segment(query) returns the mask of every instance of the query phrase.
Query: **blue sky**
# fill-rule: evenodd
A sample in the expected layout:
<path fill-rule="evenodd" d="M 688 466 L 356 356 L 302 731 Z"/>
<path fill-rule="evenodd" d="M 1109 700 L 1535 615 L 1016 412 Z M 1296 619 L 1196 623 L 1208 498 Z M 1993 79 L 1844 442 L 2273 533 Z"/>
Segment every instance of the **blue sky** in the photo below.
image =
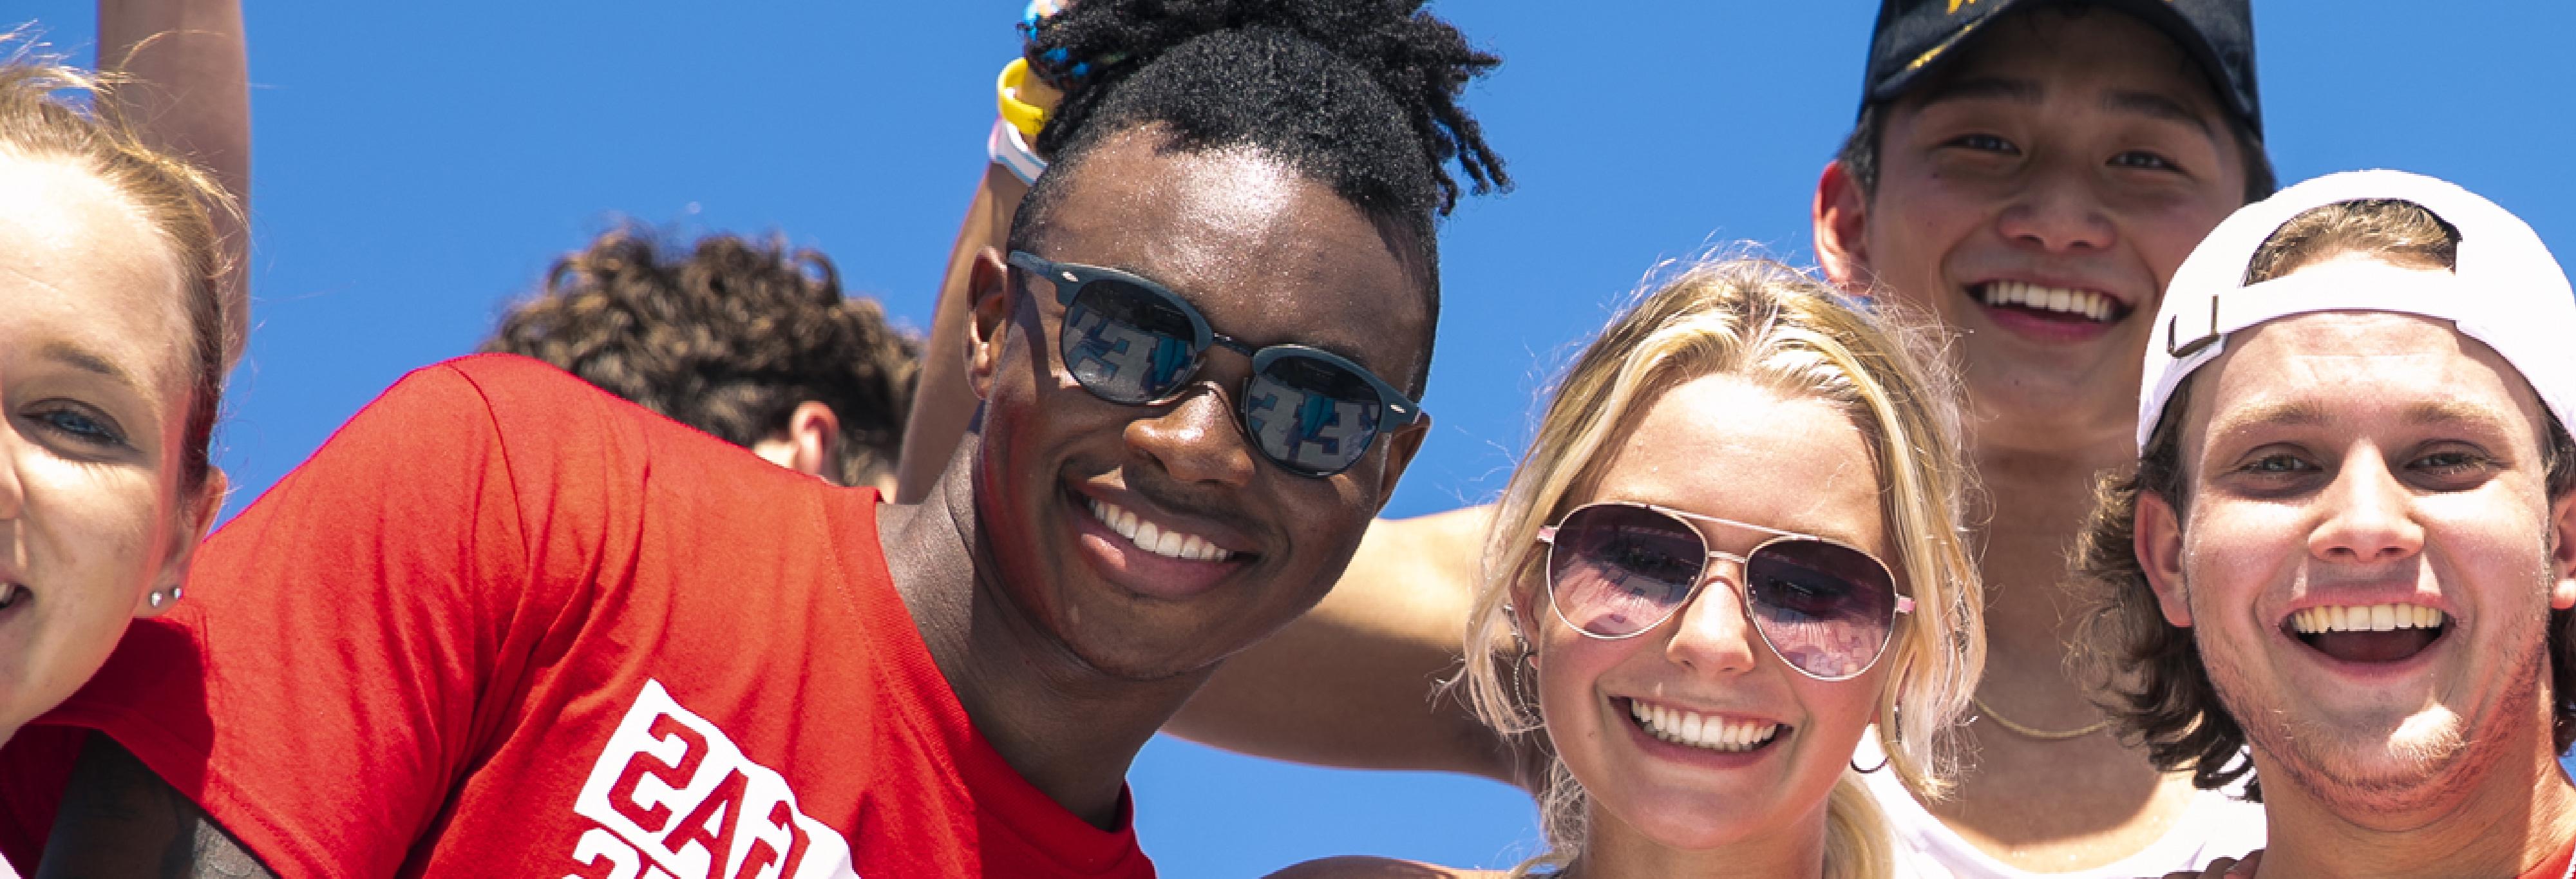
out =
<path fill-rule="evenodd" d="M 699 232 L 775 230 L 834 257 L 852 291 L 881 298 L 897 319 L 925 327 L 943 259 L 981 166 L 995 72 L 1017 49 L 1010 1 L 680 4 L 656 0 L 359 4 L 266 0 L 248 8 L 255 129 L 253 281 L 256 329 L 219 440 L 220 461 L 247 500 L 301 460 L 349 415 L 407 370 L 472 349 L 508 301 L 530 290 L 550 259 L 624 217 Z M 1852 118 L 1873 2 L 1441 1 L 1433 6 L 1507 61 L 1469 100 L 1521 186 L 1512 195 L 1468 200 L 1443 233 L 1445 306 L 1428 407 L 1438 426 L 1389 511 L 1401 516 L 1436 511 L 1498 492 L 1548 370 L 1659 260 L 1738 240 L 1805 263 L 1811 186 Z M 2352 167 L 2396 167 L 2450 178 L 2515 210 L 2565 253 L 2576 235 L 2576 181 L 2564 159 L 2576 136 L 2576 63 L 2561 41 L 2576 30 L 2576 5 L 2550 0 L 2452 5 L 2369 0 L 2263 0 L 2256 27 L 2272 153 L 2285 182 Z M 1184 743 L 1157 741 L 1132 772 L 1144 843 L 1171 877 L 1250 877 L 1316 855 L 1378 852 L 1463 865 L 1508 866 L 1538 838 L 1528 800 L 1494 783 L 1431 775 L 1326 771 L 1239 758 Z M 32 17 L 57 47 L 89 60 L 94 9 L 81 0 L 16 0 L 0 13 L 0 27 Z"/>

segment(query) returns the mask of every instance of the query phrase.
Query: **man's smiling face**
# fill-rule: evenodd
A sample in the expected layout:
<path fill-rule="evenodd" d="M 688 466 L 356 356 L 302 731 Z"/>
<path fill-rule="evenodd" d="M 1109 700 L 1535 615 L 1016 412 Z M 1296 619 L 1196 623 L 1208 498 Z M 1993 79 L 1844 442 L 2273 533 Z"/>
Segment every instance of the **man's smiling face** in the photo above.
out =
<path fill-rule="evenodd" d="M 2547 497 L 2544 436 L 2549 414 L 2511 364 L 2443 321 L 2387 313 L 2327 312 L 2282 319 L 2230 337 L 2226 354 L 2197 373 L 2181 436 L 2188 495 L 2180 510 L 2153 497 L 2142 499 L 2137 547 L 2171 623 L 2190 626 L 2213 685 L 2252 743 L 2260 770 L 2349 815 L 2389 814 L 2456 801 L 2494 770 L 2551 745 L 2551 708 L 2545 699 L 2550 611 L 2576 605 L 2570 499 Z"/>
<path fill-rule="evenodd" d="M 1191 385 L 1169 403 L 1136 407 L 1103 401 L 1077 383 L 1056 351 L 1065 313 L 1050 280 L 1014 270 L 975 354 L 975 379 L 986 406 L 975 476 L 982 550 L 995 565 L 1001 593 L 1038 629 L 1095 669 L 1126 679 L 1149 680 L 1200 670 L 1270 634 L 1319 601 L 1337 578 L 1428 427 L 1420 425 L 1382 432 L 1355 467 L 1325 479 L 1296 475 L 1263 456 L 1243 433 L 1236 411 L 1251 363 L 1235 351 L 1212 350 Z M 1059 173 L 1072 173 L 1026 247 L 1047 260 L 1121 269 L 1164 285 L 1201 311 L 1216 331 L 1255 346 L 1296 343 L 1338 353 L 1402 388 L 1416 388 L 1432 333 L 1425 267 L 1375 221 L 1327 187 L 1254 150 L 1173 150 L 1154 128 L 1117 134 Z"/>
<path fill-rule="evenodd" d="M 2195 243 L 2244 200 L 2246 168 L 2225 111 L 2197 66 L 2159 31 L 2129 16 L 2099 9 L 2041 9 L 1995 21 L 1948 71 L 1886 107 L 1876 191 L 1868 197 L 1856 260 L 1863 276 L 1960 332 L 1969 397 L 1981 410 L 2117 435 L 2130 422 L 2140 357 L 2164 286 Z"/>

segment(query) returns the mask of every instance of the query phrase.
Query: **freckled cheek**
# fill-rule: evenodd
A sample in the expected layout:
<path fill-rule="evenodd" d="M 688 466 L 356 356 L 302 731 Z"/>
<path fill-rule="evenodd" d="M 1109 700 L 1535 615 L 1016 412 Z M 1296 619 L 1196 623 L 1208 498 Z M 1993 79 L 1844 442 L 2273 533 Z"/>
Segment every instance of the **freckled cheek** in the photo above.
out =
<path fill-rule="evenodd" d="M 2285 589 L 2308 559 L 2307 525 L 2289 511 L 2275 511 L 2255 505 L 2222 505 L 2204 503 L 2195 512 L 2184 541 L 2181 570 L 2193 607 L 2195 626 L 2222 630 L 2262 625 L 2251 616 L 2268 589 Z"/>
<path fill-rule="evenodd" d="M 152 486 L 140 479 L 52 478 L 41 475 L 29 481 L 23 522 L 28 526 L 28 567 L 40 602 L 55 605 L 48 618 L 86 630 L 109 626 L 124 619 L 140 589 L 147 588 L 176 535 Z M 89 475 L 56 473 L 55 477 Z"/>
<path fill-rule="evenodd" d="M 1798 693 L 1798 702 L 1811 716 L 1807 722 L 1829 724 L 1835 737 L 1854 737 L 1873 720 L 1877 694 L 1889 684 L 1883 662 L 1865 675 L 1846 681 L 1832 683 L 1814 680 L 1792 672 L 1785 675 Z"/>
<path fill-rule="evenodd" d="M 1547 616 L 1542 624 L 1550 630 L 1538 646 L 1536 687 L 1544 713 L 1552 729 L 1563 723 L 1566 732 L 1579 732 L 1591 737 L 1600 734 L 1596 708 L 1605 697 L 1599 688 L 1605 674 L 1621 665 L 1649 636 L 1618 641 L 1597 641 L 1565 630 L 1562 624 Z M 1506 686 L 1510 686 L 1510 667 L 1503 670 Z M 1532 672 L 1524 667 L 1523 676 Z"/>

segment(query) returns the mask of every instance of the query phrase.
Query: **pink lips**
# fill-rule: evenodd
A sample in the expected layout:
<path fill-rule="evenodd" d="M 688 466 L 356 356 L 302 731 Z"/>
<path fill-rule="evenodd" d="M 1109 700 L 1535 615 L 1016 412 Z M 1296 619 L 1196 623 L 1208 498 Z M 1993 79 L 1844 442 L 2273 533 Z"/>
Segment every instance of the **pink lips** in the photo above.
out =
<path fill-rule="evenodd" d="M 1980 307 L 1980 311 L 1999 327 L 2018 336 L 2043 343 L 2064 344 L 2088 342 L 2105 336 L 2130 313 L 2130 305 L 2119 296 L 2081 285 L 2062 285 L 2016 280 L 1996 280 L 1967 285 L 1966 295 Z"/>
<path fill-rule="evenodd" d="M 1137 541 L 1121 533 L 1094 511 L 1098 500 L 1070 494 L 1066 501 L 1080 553 L 1111 582 L 1140 596 L 1171 601 L 1187 600 L 1208 593 L 1249 562 L 1249 553 L 1225 551 L 1222 544 L 1203 539 L 1188 552 L 1199 557 L 1178 557 L 1140 547 Z M 1241 543 L 1218 534 L 1217 540 Z M 1212 554 L 1222 554 L 1222 559 L 1206 558 Z"/>

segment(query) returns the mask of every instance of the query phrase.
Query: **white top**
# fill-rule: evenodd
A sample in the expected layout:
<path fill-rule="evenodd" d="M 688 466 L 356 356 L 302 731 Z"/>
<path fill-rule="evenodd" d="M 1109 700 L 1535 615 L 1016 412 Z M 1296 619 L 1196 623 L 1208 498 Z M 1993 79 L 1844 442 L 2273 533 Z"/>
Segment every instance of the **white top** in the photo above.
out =
<path fill-rule="evenodd" d="M 1863 776 L 1891 828 L 1897 860 L 1895 875 L 1901 879 L 2129 879 L 2164 876 L 2171 872 L 2201 869 L 2217 857 L 2239 857 L 2265 845 L 2266 833 L 2262 806 L 2235 798 L 2242 793 L 2242 780 L 2223 791 L 2197 791 L 2193 801 L 2165 834 L 2140 851 L 2109 865 L 2068 873 L 2041 873 L 2015 868 L 1983 852 L 1942 823 L 1917 802 L 1892 772 L 1878 771 Z M 1877 765 L 1881 756 L 1874 735 L 1864 737 L 1854 763 L 1863 766 Z"/>

